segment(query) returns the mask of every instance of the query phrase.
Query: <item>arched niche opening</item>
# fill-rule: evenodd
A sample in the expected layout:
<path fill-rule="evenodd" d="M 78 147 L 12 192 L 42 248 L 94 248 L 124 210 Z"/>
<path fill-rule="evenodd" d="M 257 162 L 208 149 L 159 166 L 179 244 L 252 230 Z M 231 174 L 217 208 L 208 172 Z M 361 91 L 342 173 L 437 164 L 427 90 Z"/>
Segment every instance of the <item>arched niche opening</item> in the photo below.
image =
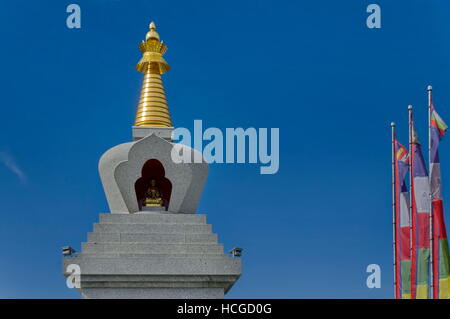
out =
<path fill-rule="evenodd" d="M 144 165 L 141 172 L 141 176 L 135 183 L 135 187 L 136 195 L 139 207 L 141 211 L 145 209 L 145 204 L 147 196 L 147 192 L 151 186 L 152 179 L 155 181 L 155 186 L 159 191 L 160 195 L 163 200 L 163 204 L 162 208 L 167 211 L 169 205 L 172 188 L 172 183 L 165 176 L 165 172 L 164 168 L 162 164 L 159 160 L 155 159 L 149 159 Z"/>

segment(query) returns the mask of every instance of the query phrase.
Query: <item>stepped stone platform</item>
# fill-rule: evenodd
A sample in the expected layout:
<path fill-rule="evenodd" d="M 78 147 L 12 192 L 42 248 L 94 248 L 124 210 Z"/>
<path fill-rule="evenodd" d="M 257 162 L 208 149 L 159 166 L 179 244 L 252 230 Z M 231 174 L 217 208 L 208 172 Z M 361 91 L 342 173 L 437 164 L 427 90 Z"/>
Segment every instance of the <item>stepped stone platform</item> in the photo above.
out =
<path fill-rule="evenodd" d="M 88 234 L 88 241 L 82 244 L 82 252 L 72 257 L 65 257 L 63 264 L 65 276 L 71 275 L 65 271 L 69 264 L 79 264 L 81 271 L 81 295 L 86 298 L 222 298 L 237 280 L 241 273 L 241 259 L 224 254 L 224 246 L 218 243 L 217 235 L 212 233 L 212 226 L 206 223 L 206 215 L 196 214 L 182 214 L 163 212 L 141 212 L 132 214 L 100 214 L 100 222 L 94 225 L 94 231 Z"/>

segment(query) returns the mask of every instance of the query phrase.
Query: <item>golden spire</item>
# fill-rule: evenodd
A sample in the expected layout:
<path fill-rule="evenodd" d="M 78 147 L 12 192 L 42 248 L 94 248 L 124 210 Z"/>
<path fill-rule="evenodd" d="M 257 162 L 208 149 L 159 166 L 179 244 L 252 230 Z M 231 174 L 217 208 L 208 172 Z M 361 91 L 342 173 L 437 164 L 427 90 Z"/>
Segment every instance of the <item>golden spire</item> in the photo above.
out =
<path fill-rule="evenodd" d="M 157 127 L 172 127 L 172 123 L 162 82 L 161 74 L 168 72 L 170 67 L 162 56 L 166 52 L 167 47 L 160 39 L 159 35 L 156 31 L 156 27 L 153 21 L 149 26 L 150 31 L 146 35 L 146 40 L 139 45 L 139 49 L 144 54 L 136 66 L 136 70 L 145 74 L 143 83 L 134 126 Z"/>

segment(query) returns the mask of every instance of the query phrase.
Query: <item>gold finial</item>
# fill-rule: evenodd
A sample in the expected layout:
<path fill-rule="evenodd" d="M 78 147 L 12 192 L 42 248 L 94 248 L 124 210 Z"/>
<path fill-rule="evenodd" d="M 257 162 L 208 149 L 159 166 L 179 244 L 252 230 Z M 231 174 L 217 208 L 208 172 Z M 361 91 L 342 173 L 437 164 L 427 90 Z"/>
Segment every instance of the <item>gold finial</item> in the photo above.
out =
<path fill-rule="evenodd" d="M 154 22 L 152 21 L 149 26 L 149 30 L 150 30 L 146 35 L 146 40 L 150 39 L 154 39 L 159 41 L 160 39 L 159 35 L 156 31 L 156 26 Z"/>
<path fill-rule="evenodd" d="M 139 46 L 140 51 L 143 53 L 143 57 L 139 62 L 136 67 L 138 71 L 145 74 L 148 68 L 150 63 L 157 63 L 159 67 L 161 74 L 165 73 L 169 71 L 170 67 L 167 63 L 162 56 L 167 50 L 167 46 L 160 40 L 160 36 L 156 31 L 156 25 L 152 21 L 149 26 L 150 30 L 146 35 L 146 40 L 141 42 Z"/>
<path fill-rule="evenodd" d="M 139 44 L 139 48 L 143 55 L 141 59 L 136 66 L 137 71 L 145 74 L 144 81 L 142 87 L 141 94 L 136 115 L 135 126 L 158 127 L 172 127 L 171 117 L 169 112 L 161 75 L 169 71 L 170 67 L 164 59 L 162 55 L 166 52 L 167 46 L 160 41 L 159 35 L 156 31 L 156 25 L 152 21 L 149 26 L 150 31 L 146 35 L 146 40 Z"/>

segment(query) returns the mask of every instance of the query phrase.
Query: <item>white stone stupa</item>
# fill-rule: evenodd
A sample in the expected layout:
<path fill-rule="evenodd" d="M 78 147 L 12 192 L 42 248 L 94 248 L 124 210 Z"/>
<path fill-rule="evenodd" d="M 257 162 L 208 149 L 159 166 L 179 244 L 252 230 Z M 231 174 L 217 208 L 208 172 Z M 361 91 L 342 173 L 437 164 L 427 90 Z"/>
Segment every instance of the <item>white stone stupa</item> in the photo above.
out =
<path fill-rule="evenodd" d="M 222 298 L 241 276 L 241 259 L 225 254 L 223 245 L 218 243 L 217 235 L 212 233 L 212 226 L 206 223 L 206 215 L 196 213 L 208 172 L 208 165 L 204 160 L 200 163 L 175 163 L 172 159 L 172 150 L 176 145 L 193 156 L 202 158 L 198 152 L 186 146 L 172 143 L 172 123 L 160 74 L 169 71 L 169 66 L 162 56 L 168 48 L 161 42 L 153 22 L 145 40 L 139 46 L 143 56 L 136 67 L 138 71 L 145 74 L 133 132 L 133 141 L 115 146 L 104 153 L 99 162 L 99 171 L 111 213 L 100 214 L 100 221 L 94 225 L 93 232 L 88 233 L 88 241 L 82 244 L 81 253 L 63 257 L 63 270 L 65 277 L 73 276 L 71 265 L 76 265 L 80 271 L 78 288 L 83 298 Z"/>

